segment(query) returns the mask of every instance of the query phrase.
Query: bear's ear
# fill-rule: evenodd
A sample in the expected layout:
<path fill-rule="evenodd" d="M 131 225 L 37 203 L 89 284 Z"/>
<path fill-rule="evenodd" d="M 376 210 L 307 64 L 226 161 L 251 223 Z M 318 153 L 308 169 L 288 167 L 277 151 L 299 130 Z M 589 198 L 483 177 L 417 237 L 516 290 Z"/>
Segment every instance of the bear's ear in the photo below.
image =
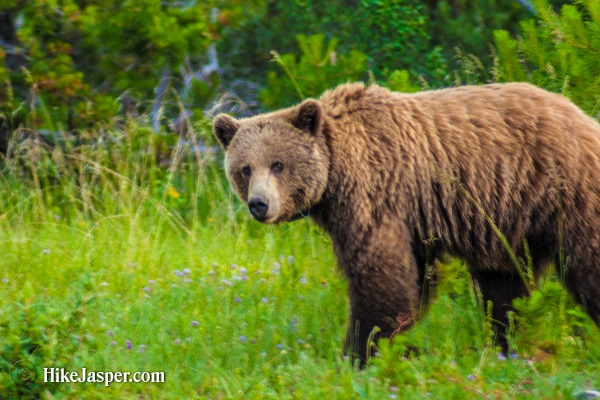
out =
<path fill-rule="evenodd" d="M 231 141 L 239 128 L 240 124 L 237 120 L 225 114 L 220 114 L 213 120 L 213 127 L 214 133 L 226 151 Z"/>
<path fill-rule="evenodd" d="M 322 125 L 321 107 L 318 101 L 309 99 L 299 105 L 295 115 L 292 120 L 292 124 L 297 128 L 301 130 L 306 131 L 314 135 L 318 132 Z"/>

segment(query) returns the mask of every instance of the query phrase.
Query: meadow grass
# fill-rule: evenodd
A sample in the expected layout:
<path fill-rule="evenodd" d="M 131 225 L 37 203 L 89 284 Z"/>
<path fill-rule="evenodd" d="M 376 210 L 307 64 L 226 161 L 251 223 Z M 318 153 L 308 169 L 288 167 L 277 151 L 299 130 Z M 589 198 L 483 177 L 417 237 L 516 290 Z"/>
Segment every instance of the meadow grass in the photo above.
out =
<path fill-rule="evenodd" d="M 348 311 L 346 284 L 338 271 L 328 238 L 306 219 L 275 227 L 252 222 L 242 204 L 234 197 L 223 174 L 218 153 L 199 153 L 193 137 L 186 146 L 173 146 L 173 138 L 153 133 L 142 124 L 130 122 L 121 129 L 106 128 L 102 140 L 75 147 L 47 147 L 33 136 L 17 145 L 3 161 L 0 194 L 0 398 L 93 399 L 156 399 L 206 398 L 299 399 L 487 398 L 502 399 L 535 398 L 546 399 L 569 398 L 586 389 L 600 389 L 600 334 L 591 321 L 574 303 L 552 275 L 545 277 L 530 299 L 517 301 L 520 323 L 511 340 L 516 353 L 507 359 L 498 356 L 489 320 L 460 260 L 450 260 L 438 266 L 441 276 L 437 294 L 424 318 L 412 330 L 377 344 L 377 355 L 362 372 L 343 359 L 342 350 Z M 164 371 L 164 383 L 44 383 L 43 367 L 80 371 L 83 366 L 90 371 Z M 12 365 L 19 360 L 31 361 L 38 369 L 38 379 L 17 385 L 10 374 Z"/>

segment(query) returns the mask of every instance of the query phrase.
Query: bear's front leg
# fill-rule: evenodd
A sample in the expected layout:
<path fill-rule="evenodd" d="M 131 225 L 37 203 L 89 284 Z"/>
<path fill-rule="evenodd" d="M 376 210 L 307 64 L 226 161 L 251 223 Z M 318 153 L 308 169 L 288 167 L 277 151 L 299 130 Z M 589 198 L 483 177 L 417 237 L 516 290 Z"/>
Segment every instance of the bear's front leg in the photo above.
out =
<path fill-rule="evenodd" d="M 358 358 L 362 368 L 372 352 L 370 344 L 378 338 L 389 338 L 393 335 L 410 327 L 418 316 L 420 310 L 421 288 L 417 263 L 411 249 L 409 240 L 402 237 L 399 227 L 386 226 L 372 231 L 367 240 L 349 259 L 343 260 L 342 266 L 347 275 L 350 301 L 350 319 L 345 342 L 345 354 L 350 356 L 353 362 Z"/>

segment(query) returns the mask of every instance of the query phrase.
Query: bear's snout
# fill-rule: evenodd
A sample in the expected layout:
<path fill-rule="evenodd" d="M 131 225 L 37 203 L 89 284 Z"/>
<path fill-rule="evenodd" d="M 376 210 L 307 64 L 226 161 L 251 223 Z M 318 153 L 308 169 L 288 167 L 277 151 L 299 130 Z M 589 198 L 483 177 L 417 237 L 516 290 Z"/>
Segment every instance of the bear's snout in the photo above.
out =
<path fill-rule="evenodd" d="M 257 197 L 254 197 L 249 200 L 248 204 L 249 210 L 253 217 L 258 221 L 264 221 L 269 208 L 268 204 L 268 200 Z"/>

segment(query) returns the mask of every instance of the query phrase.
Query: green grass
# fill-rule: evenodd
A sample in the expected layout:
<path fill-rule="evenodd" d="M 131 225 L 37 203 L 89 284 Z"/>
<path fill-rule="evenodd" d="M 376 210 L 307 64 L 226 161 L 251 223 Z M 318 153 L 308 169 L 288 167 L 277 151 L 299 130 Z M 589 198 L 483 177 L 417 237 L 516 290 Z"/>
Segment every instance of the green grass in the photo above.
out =
<path fill-rule="evenodd" d="M 341 357 L 348 310 L 346 284 L 338 271 L 328 238 L 306 219 L 272 228 L 249 220 L 245 208 L 232 195 L 217 158 L 169 148 L 168 139 L 133 123 L 122 130 L 107 128 L 108 138 L 101 143 L 64 151 L 25 141 L 3 162 L 0 186 L 0 398 L 99 399 L 263 398 L 268 399 L 428 398 L 447 399 L 484 398 L 516 399 L 520 398 L 567 399 L 583 389 L 600 389 L 600 332 L 550 275 L 529 300 L 517 303 L 522 320 L 512 339 L 518 359 L 499 360 L 489 324 L 462 263 L 456 259 L 440 267 L 443 276 L 436 297 L 425 317 L 409 332 L 378 344 L 379 353 L 364 371 L 358 371 Z M 165 383 L 112 383 L 109 387 L 92 383 L 43 383 L 43 368 L 58 368 L 74 371 L 165 371 Z M 38 368 L 37 380 L 17 386 L 8 372 L 18 360 L 28 360 Z"/>

